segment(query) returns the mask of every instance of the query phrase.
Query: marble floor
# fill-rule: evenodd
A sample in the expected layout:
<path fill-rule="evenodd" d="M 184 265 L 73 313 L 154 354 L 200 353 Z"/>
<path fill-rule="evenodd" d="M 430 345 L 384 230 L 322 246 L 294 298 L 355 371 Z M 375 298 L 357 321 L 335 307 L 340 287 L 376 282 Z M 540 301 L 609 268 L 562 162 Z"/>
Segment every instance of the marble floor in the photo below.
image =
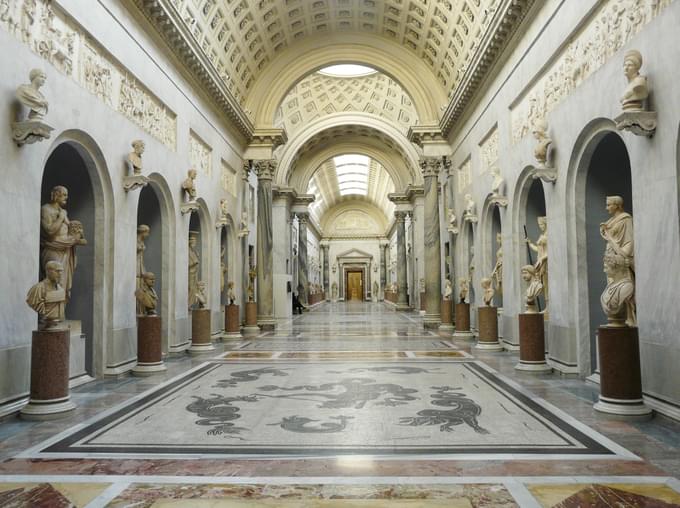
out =
<path fill-rule="evenodd" d="M 216 343 L 217 350 L 205 356 L 180 356 L 167 358 L 168 372 L 146 378 L 101 379 L 72 390 L 78 409 L 68 418 L 47 422 L 28 422 L 12 416 L 0 421 L 0 506 L 150 507 L 175 506 L 217 507 L 422 507 L 591 507 L 680 507 L 680 423 L 660 416 L 645 422 L 619 421 L 593 412 L 598 388 L 579 379 L 554 374 L 535 376 L 516 372 L 517 353 L 470 352 L 471 343 L 440 336 L 424 329 L 418 313 L 398 313 L 384 303 L 323 304 L 257 337 Z"/>

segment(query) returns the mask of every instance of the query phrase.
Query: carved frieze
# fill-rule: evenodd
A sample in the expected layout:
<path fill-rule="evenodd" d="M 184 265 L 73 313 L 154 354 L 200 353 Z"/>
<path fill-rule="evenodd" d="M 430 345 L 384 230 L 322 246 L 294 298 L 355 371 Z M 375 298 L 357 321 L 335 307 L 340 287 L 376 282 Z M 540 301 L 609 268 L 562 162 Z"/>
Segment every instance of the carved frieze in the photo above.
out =
<path fill-rule="evenodd" d="M 211 157 L 212 149 L 204 142 L 192 131 L 190 131 L 189 142 L 189 149 L 191 166 L 197 169 L 202 174 L 208 177 L 210 177 L 212 173 L 212 166 Z"/>
<path fill-rule="evenodd" d="M 496 125 L 479 146 L 482 164 L 482 172 L 490 171 L 497 167 L 499 156 L 498 146 L 499 140 L 499 133 Z"/>

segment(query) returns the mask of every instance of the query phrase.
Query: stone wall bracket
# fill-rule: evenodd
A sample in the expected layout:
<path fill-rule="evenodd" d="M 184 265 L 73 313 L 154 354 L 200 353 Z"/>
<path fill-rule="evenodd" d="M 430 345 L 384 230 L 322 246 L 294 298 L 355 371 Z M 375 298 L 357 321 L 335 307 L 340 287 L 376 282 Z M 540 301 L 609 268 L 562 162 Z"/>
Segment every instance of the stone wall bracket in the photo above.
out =
<path fill-rule="evenodd" d="M 614 119 L 617 129 L 628 131 L 639 136 L 652 137 L 655 133 L 657 125 L 657 113 L 649 111 L 628 111 L 622 113 Z"/>
<path fill-rule="evenodd" d="M 180 211 L 182 215 L 185 215 L 199 210 L 199 206 L 197 202 L 193 201 L 189 201 L 189 202 L 182 203 L 180 206 Z"/>
<path fill-rule="evenodd" d="M 130 176 L 125 176 L 123 179 L 123 187 L 126 193 L 134 190 L 143 188 L 150 182 L 149 178 L 143 175 L 134 175 Z"/>
<path fill-rule="evenodd" d="M 507 207 L 508 205 L 508 198 L 504 196 L 496 195 L 495 196 L 491 196 L 490 203 L 502 207 Z M 474 222 L 476 222 L 476 216 Z"/>
<path fill-rule="evenodd" d="M 12 122 L 12 133 L 13 141 L 20 147 L 26 144 L 32 144 L 50 138 L 53 127 L 39 120 L 24 120 L 26 121 Z"/>
<path fill-rule="evenodd" d="M 532 174 L 533 179 L 540 179 L 546 183 L 555 183 L 557 179 L 557 169 L 553 167 L 540 166 L 535 168 Z"/>

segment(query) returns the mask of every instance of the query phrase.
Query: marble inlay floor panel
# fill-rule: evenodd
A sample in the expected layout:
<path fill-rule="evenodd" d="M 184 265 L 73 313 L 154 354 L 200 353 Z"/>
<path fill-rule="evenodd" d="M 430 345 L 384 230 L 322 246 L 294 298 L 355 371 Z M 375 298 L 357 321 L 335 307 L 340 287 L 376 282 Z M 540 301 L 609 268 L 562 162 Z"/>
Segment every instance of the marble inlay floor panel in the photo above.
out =
<path fill-rule="evenodd" d="M 75 430 L 68 431 L 26 452 L 20 457 L 107 457 L 147 455 L 196 457 L 211 454 L 221 456 L 262 456 L 397 455 L 431 456 L 444 454 L 490 460 L 510 456 L 514 458 L 635 458 L 629 452 L 530 394 L 477 361 L 413 359 L 403 361 L 301 362 L 282 360 L 270 361 L 249 360 L 247 365 L 214 359 L 105 413 Z"/>
<path fill-rule="evenodd" d="M 392 337 L 384 338 L 363 334 L 358 337 L 336 336 L 329 340 L 289 338 L 285 340 L 280 339 L 276 340 L 264 336 L 253 341 L 233 342 L 229 341 L 225 342 L 225 349 L 229 350 L 250 351 L 336 351 L 340 350 L 351 351 L 392 351 L 415 350 L 441 350 L 458 349 L 455 345 L 447 340 L 433 338 L 415 339 L 411 337 L 400 338 Z"/>

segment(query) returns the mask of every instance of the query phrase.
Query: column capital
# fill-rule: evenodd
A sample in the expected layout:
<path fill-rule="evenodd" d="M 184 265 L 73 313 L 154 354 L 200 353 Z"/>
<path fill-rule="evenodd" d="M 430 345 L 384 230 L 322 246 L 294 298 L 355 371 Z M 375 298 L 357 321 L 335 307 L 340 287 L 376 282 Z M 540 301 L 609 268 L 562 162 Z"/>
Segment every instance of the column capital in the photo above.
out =
<path fill-rule="evenodd" d="M 395 218 L 398 223 L 405 223 L 406 217 L 408 212 L 404 211 L 395 211 L 394 214 L 395 214 Z"/>
<path fill-rule="evenodd" d="M 451 166 L 451 161 L 445 157 L 432 156 L 421 157 L 420 162 L 421 170 L 424 177 L 428 177 L 432 176 L 437 177 L 440 171 L 447 171 Z"/>
<path fill-rule="evenodd" d="M 299 223 L 303 224 L 307 224 L 309 220 L 309 213 L 307 212 L 296 212 L 296 214 L 298 218 Z"/>
<path fill-rule="evenodd" d="M 272 180 L 277 166 L 277 161 L 274 159 L 264 159 L 260 160 L 253 160 L 253 169 L 256 173 L 258 180 Z"/>

